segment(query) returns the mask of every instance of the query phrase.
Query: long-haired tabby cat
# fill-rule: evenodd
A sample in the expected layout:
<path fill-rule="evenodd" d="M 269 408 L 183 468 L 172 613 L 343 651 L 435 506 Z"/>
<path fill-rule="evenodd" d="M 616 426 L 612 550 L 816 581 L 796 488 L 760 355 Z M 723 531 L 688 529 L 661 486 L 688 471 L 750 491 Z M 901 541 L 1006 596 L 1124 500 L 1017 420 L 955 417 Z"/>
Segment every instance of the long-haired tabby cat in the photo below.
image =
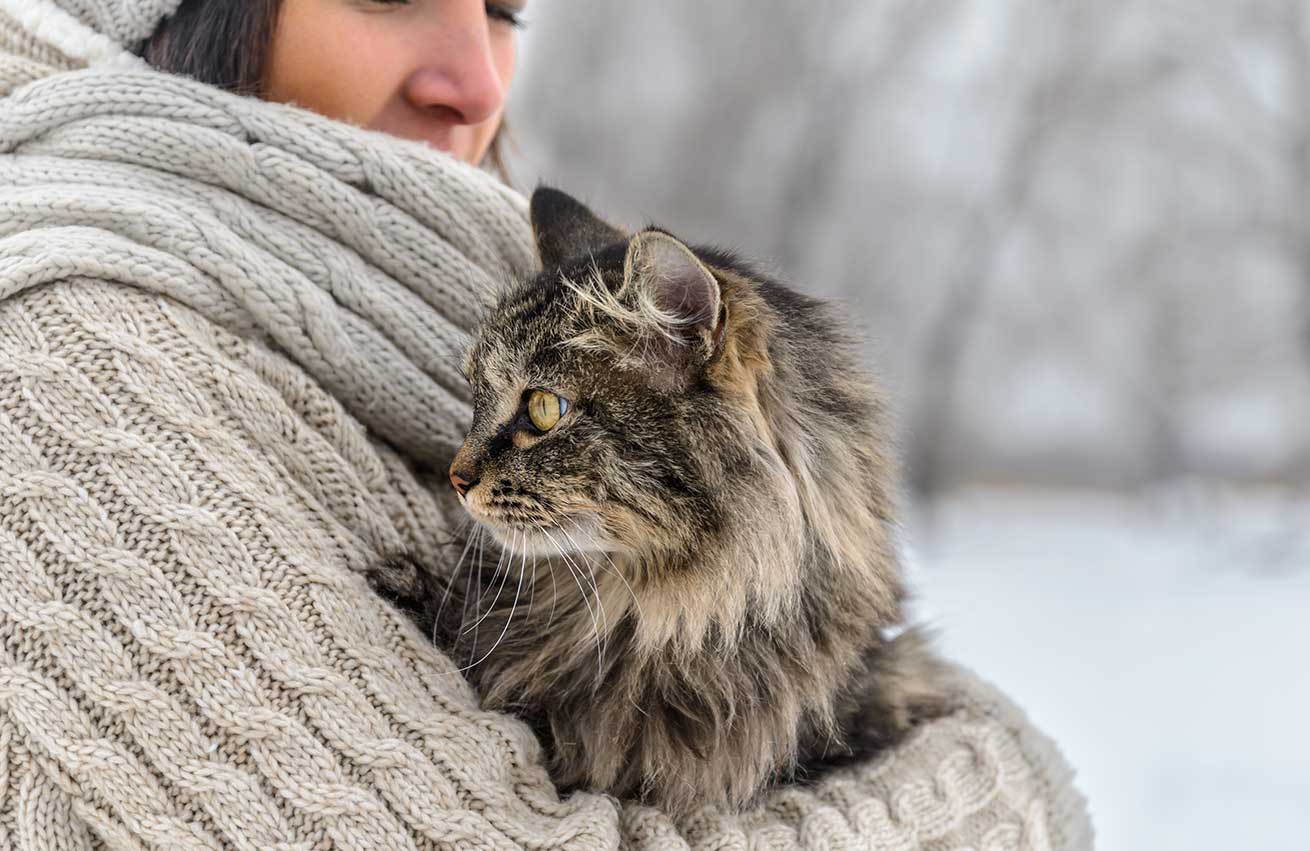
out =
<path fill-rule="evenodd" d="M 833 309 L 769 280 L 728 253 L 689 246 L 658 228 L 629 235 L 605 223 L 569 195 L 542 187 L 531 198 L 531 218 L 544 271 L 506 293 L 480 328 L 465 365 L 475 407 L 472 427 L 450 470 L 451 481 L 471 515 L 502 547 L 497 569 L 459 574 L 397 558 L 377 570 L 373 582 L 405 608 L 466 670 L 486 707 L 511 711 L 527 720 L 542 738 L 559 785 L 590 787 L 684 813 L 703 803 L 740 809 L 772 782 L 804 778 L 892 743 L 918 719 L 941 711 L 937 663 L 913 630 L 892 641 L 884 632 L 901 624 L 902 587 L 896 547 L 893 465 L 885 439 L 883 404 Z"/>

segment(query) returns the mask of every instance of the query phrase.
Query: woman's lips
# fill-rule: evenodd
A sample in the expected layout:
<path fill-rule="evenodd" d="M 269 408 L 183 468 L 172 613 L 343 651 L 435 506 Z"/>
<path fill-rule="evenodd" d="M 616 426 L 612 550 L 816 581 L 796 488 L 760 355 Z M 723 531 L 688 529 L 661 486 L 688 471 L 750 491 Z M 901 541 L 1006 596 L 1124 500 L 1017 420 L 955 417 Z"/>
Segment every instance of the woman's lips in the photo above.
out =
<path fill-rule="evenodd" d="M 453 133 L 448 130 L 447 131 L 438 133 L 427 133 L 421 139 L 430 146 L 449 154 L 453 154 Z"/>

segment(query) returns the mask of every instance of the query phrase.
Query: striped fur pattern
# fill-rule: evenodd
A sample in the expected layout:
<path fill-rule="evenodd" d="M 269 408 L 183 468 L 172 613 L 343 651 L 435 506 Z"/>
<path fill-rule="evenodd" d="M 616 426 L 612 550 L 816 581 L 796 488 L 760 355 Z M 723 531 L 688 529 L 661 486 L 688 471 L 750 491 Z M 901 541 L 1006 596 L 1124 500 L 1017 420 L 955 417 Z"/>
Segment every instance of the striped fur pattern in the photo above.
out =
<path fill-rule="evenodd" d="M 539 188 L 531 206 L 544 272 L 507 293 L 483 324 L 465 365 L 474 401 L 474 422 L 453 467 L 473 483 L 462 500 L 476 523 L 453 575 L 399 557 L 375 578 L 465 667 L 486 705 L 521 714 L 540 734 L 559 784 L 596 788 L 684 813 L 705 804 L 738 810 L 774 781 L 802 779 L 892 744 L 916 721 L 938 712 L 937 665 L 917 631 L 884 637 L 901 626 L 902 588 L 895 536 L 894 463 L 887 446 L 883 399 L 855 355 L 855 347 L 829 306 L 783 287 L 726 252 L 688 246 L 659 228 L 628 235 L 609 226 L 564 193 Z M 543 433 L 525 416 L 526 397 L 533 389 L 548 389 L 571 402 L 560 423 Z"/>

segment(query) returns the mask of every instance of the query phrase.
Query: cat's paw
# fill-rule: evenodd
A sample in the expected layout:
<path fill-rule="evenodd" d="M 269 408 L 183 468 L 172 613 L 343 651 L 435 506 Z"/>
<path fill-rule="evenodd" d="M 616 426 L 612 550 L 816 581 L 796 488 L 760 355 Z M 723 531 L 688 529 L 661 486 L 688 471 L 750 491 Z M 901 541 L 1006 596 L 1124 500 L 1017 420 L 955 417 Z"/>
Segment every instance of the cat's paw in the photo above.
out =
<path fill-rule="evenodd" d="M 366 580 L 374 592 L 403 609 L 410 608 L 406 602 L 417 602 L 423 591 L 422 577 L 425 572 L 413 558 L 403 554 L 399 554 L 383 558 L 368 568 L 364 573 Z"/>

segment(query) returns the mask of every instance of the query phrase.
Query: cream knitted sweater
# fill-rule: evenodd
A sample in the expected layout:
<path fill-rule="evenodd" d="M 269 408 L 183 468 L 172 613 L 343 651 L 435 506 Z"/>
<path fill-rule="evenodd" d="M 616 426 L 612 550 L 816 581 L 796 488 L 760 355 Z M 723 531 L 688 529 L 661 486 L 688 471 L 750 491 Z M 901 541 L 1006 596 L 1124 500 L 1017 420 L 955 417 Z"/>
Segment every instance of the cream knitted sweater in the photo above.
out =
<path fill-rule="evenodd" d="M 177 0 L 0 0 L 0 848 L 661 848 L 1078 849 L 1091 847 L 1085 808 L 1056 749 L 993 689 L 960 670 L 957 712 L 923 728 L 891 754 L 807 788 L 777 790 L 759 810 L 734 817 L 708 811 L 677 825 L 657 811 L 585 793 L 559 800 L 531 735 L 515 719 L 483 711 L 454 666 L 366 587 L 358 572 L 381 553 L 407 548 L 431 559 L 454 510 L 435 470 L 452 455 L 470 414 L 455 370 L 468 327 L 495 287 L 533 264 L 521 199 L 485 176 L 417 145 L 142 69 L 121 48 L 149 34 Z"/>

